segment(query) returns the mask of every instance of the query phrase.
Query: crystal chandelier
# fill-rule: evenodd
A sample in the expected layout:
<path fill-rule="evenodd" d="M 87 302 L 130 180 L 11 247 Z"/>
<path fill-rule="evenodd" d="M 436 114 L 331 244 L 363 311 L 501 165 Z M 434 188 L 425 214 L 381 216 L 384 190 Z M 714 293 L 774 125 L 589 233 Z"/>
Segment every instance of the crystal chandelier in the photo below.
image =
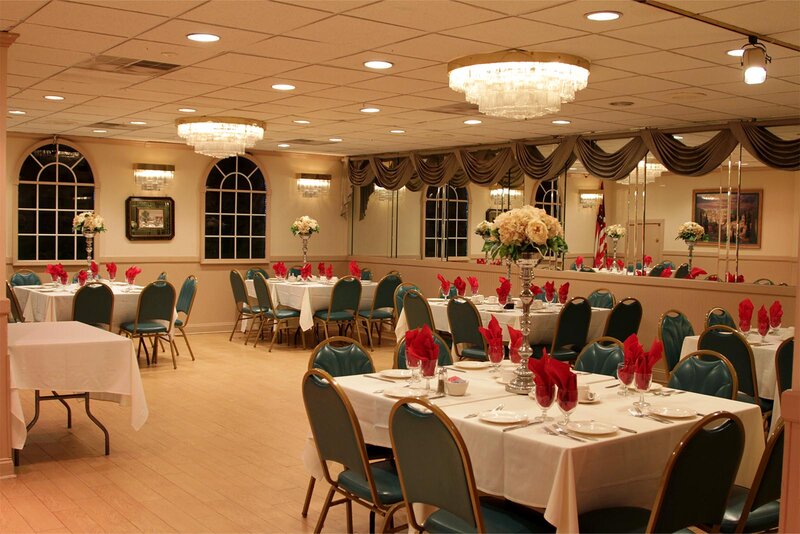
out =
<path fill-rule="evenodd" d="M 547 52 L 533 52 L 518 50 L 468 56 L 451 61 L 448 66 L 450 88 L 465 94 L 467 101 L 478 105 L 479 111 L 487 115 L 515 119 L 526 119 L 558 112 L 562 103 L 574 101 L 576 92 L 587 87 L 589 72 L 589 61 L 573 55 Z"/>
<path fill-rule="evenodd" d="M 172 165 L 144 164 L 137 163 L 133 165 L 135 183 L 145 191 L 160 191 L 173 181 L 176 168 Z"/>
<path fill-rule="evenodd" d="M 618 181 L 619 184 L 624 185 L 628 185 L 632 183 L 642 183 L 649 184 L 654 183 L 656 178 L 660 177 L 663 172 L 667 171 L 666 167 L 659 163 L 646 163 L 645 160 L 641 160 L 637 165 L 637 169 L 628 176 Z M 640 176 L 638 179 L 633 175 L 638 172 Z"/>
<path fill-rule="evenodd" d="M 224 158 L 244 153 L 247 148 L 251 147 L 258 141 L 262 140 L 267 123 L 258 120 L 233 117 L 206 117 L 181 118 L 176 121 L 178 135 L 194 148 L 195 152 L 217 158 Z"/>

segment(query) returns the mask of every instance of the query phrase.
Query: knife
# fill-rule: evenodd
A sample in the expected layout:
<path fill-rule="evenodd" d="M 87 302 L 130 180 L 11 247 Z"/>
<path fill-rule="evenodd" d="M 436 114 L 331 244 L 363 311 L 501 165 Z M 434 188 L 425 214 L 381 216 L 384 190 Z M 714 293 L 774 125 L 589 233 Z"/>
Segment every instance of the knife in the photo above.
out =
<path fill-rule="evenodd" d="M 618 429 L 629 433 L 635 434 L 639 433 L 637 431 L 632 429 L 619 426 L 617 426 Z"/>
<path fill-rule="evenodd" d="M 395 383 L 394 381 L 390 379 L 384 378 L 377 376 L 368 374 L 364 374 L 365 377 L 377 380 L 388 382 Z"/>
<path fill-rule="evenodd" d="M 505 428 L 501 431 L 506 432 L 527 427 L 534 425 L 543 423 L 543 421 L 531 421 L 526 423 L 510 426 Z"/>

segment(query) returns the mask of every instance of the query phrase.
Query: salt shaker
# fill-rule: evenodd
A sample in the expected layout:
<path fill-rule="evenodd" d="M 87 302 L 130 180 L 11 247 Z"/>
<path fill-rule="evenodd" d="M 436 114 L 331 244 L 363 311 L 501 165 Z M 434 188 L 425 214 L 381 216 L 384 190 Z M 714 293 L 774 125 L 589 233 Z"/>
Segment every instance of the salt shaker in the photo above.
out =
<path fill-rule="evenodd" d="M 445 383 L 447 379 L 447 369 L 443 367 L 439 367 L 437 373 L 438 382 L 437 387 L 437 394 L 446 394 L 445 389 Z"/>

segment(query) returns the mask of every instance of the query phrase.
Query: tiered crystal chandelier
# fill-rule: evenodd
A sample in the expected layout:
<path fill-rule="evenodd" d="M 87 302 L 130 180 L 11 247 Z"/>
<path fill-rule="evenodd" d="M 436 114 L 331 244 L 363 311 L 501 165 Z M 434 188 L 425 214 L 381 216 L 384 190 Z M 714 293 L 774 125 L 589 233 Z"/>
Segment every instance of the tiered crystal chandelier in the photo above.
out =
<path fill-rule="evenodd" d="M 184 118 L 176 120 L 177 131 L 179 136 L 195 149 L 195 152 L 217 158 L 223 158 L 243 154 L 247 148 L 251 147 L 258 141 L 262 140 L 267 123 L 258 120 L 235 117 L 205 117 Z"/>
<path fill-rule="evenodd" d="M 533 52 L 518 50 L 510 50 L 501 52 L 468 56 L 451 61 L 448 66 L 450 88 L 465 94 L 467 101 L 478 105 L 480 111 L 486 115 L 516 119 L 526 119 L 559 112 L 562 103 L 574 101 L 576 92 L 587 87 L 589 72 L 589 61 L 573 55 L 547 52 Z"/>
<path fill-rule="evenodd" d="M 645 160 L 641 160 L 638 164 L 636 170 L 626 177 L 618 181 L 619 184 L 628 185 L 631 183 L 643 183 L 650 184 L 655 182 L 656 178 L 660 177 L 663 172 L 667 171 L 666 167 L 659 163 L 646 163 Z M 637 179 L 634 174 L 638 172 L 640 177 Z"/>

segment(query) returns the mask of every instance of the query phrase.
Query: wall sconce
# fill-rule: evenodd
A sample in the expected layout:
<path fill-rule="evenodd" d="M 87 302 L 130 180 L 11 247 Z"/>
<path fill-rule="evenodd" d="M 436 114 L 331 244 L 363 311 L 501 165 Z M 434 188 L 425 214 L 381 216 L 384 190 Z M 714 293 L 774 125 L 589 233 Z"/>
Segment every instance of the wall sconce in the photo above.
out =
<path fill-rule="evenodd" d="M 603 198 L 603 191 L 598 189 L 599 190 L 579 190 L 579 203 L 582 208 L 590 208 L 598 206 L 602 202 Z"/>
<path fill-rule="evenodd" d="M 379 201 L 391 201 L 394 191 L 375 185 L 373 195 Z M 398 195 L 406 190 L 406 186 L 404 186 L 397 190 Z"/>
<path fill-rule="evenodd" d="M 326 193 L 330 191 L 331 179 L 331 175 L 326 174 L 296 173 L 297 185 L 297 189 L 301 192 L 303 197 L 310 198 L 316 197 L 323 193 Z"/>
<path fill-rule="evenodd" d="M 174 178 L 175 170 L 174 165 L 152 164 L 146 164 L 136 163 L 132 165 L 135 183 L 145 191 L 159 191 L 171 183 Z"/>
<path fill-rule="evenodd" d="M 522 198 L 523 193 L 519 190 L 506 187 L 501 187 L 490 190 L 490 197 L 492 202 L 501 206 L 506 203 L 510 204 L 514 203 Z"/>

